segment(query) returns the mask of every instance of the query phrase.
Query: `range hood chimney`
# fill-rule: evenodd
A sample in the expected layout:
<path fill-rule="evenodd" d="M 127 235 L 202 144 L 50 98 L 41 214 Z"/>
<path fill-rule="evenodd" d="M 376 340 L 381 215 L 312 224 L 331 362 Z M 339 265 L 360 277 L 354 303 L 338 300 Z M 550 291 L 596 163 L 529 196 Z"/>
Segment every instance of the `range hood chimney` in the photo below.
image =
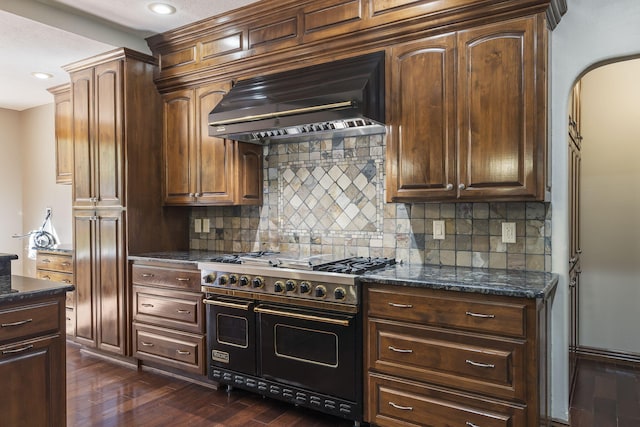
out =
<path fill-rule="evenodd" d="M 209 135 L 258 144 L 265 144 L 271 141 L 299 142 L 336 136 L 355 136 L 385 133 L 384 118 L 384 51 L 366 55 L 239 81 L 209 114 Z"/>

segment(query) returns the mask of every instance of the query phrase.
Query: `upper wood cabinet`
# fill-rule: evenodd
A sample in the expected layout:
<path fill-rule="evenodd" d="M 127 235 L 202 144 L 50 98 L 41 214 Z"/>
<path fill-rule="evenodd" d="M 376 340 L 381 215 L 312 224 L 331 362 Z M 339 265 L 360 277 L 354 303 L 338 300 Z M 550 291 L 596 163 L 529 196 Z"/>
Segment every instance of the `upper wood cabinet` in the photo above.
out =
<path fill-rule="evenodd" d="M 72 108 L 70 88 L 70 84 L 65 84 L 48 89 L 48 91 L 54 95 L 55 121 L 55 138 L 56 168 L 56 183 L 61 184 L 71 184 L 73 171 L 73 146 L 72 115 Z"/>
<path fill-rule="evenodd" d="M 179 90 L 163 95 L 164 125 L 165 188 L 164 197 L 167 205 L 221 205 L 262 204 L 262 147 L 208 136 L 208 114 L 220 101 L 230 88 L 230 84 L 220 83 L 192 89 Z"/>
<path fill-rule="evenodd" d="M 391 63 L 389 68 L 391 92 L 390 118 L 391 130 L 387 143 L 387 200 L 391 202 L 451 200 L 477 201 L 498 200 L 543 200 L 546 166 L 546 37 L 543 14 L 478 27 L 453 34 L 429 38 L 390 49 Z"/>

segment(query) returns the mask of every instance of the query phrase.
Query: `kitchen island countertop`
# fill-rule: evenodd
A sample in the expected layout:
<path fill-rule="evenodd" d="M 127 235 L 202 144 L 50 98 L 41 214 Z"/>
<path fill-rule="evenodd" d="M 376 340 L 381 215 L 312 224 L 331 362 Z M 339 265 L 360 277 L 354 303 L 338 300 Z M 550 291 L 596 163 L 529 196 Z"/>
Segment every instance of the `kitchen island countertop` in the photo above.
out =
<path fill-rule="evenodd" d="M 0 292 L 0 304 L 7 304 L 35 298 L 51 296 L 72 291 L 76 288 L 72 285 L 29 277 L 16 275 L 12 275 L 10 288 L 3 288 Z"/>

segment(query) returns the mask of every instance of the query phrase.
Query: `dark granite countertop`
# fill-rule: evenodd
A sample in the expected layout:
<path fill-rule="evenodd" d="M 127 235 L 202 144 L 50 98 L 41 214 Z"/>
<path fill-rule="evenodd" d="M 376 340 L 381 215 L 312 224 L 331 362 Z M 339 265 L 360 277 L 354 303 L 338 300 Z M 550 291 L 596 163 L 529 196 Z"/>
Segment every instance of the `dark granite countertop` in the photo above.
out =
<path fill-rule="evenodd" d="M 49 252 L 65 254 L 73 254 L 73 248 L 72 244 L 58 244 L 51 248 L 44 249 L 40 249 L 38 250 Z"/>
<path fill-rule="evenodd" d="M 33 298 L 51 296 L 72 291 L 76 288 L 72 285 L 35 278 L 16 275 L 12 275 L 11 278 L 10 288 L 0 288 L 0 304 L 11 303 L 19 301 L 25 301 Z"/>
<path fill-rule="evenodd" d="M 456 267 L 446 266 L 411 264 L 400 264 L 365 274 L 359 278 L 368 283 L 417 287 L 455 291 L 529 298 L 547 298 L 552 294 L 558 282 L 558 276 L 553 273 L 530 271 Z"/>
<path fill-rule="evenodd" d="M 133 255 L 129 255 L 127 259 L 134 261 L 156 261 L 182 263 L 195 263 L 208 261 L 214 256 L 228 253 L 230 252 L 222 252 L 198 250 L 194 250 L 190 251 L 169 251 L 145 253 Z"/>

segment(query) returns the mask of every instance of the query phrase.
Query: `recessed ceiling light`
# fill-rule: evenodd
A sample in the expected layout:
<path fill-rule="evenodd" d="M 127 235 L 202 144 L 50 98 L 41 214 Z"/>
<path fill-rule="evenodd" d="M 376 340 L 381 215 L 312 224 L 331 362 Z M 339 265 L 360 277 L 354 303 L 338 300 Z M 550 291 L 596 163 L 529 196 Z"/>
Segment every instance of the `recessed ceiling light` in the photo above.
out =
<path fill-rule="evenodd" d="M 168 15 L 172 14 L 176 12 L 176 8 L 173 6 L 168 4 L 162 3 L 153 3 L 148 6 L 151 11 L 157 14 L 164 15 Z"/>
<path fill-rule="evenodd" d="M 43 72 L 31 72 L 32 76 L 36 77 L 36 78 L 45 80 L 48 79 L 52 78 L 53 76 L 52 74 Z"/>

